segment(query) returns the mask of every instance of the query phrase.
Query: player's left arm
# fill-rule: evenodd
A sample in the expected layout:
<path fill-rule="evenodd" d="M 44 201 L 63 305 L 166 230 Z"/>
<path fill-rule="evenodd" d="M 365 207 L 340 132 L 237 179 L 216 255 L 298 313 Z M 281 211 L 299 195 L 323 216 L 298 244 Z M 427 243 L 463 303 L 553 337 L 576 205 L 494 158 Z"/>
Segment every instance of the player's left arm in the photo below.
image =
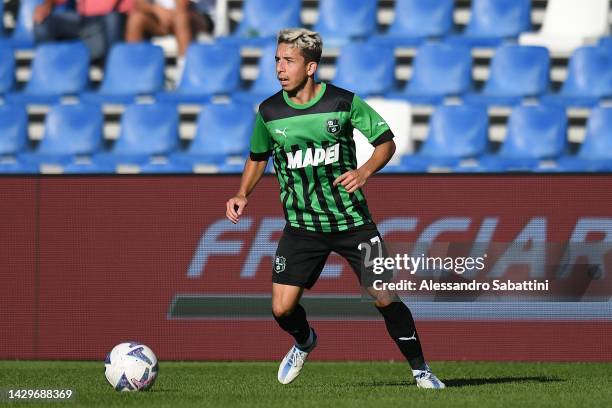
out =
<path fill-rule="evenodd" d="M 385 120 L 362 99 L 355 95 L 352 102 L 351 109 L 351 122 L 353 126 L 361 131 L 375 148 L 373 153 L 369 160 L 364 163 L 361 167 L 348 171 L 336 178 L 333 184 L 334 186 L 341 184 L 349 193 L 353 193 L 364 185 L 369 177 L 387 164 L 395 152 L 396 147 L 393 138 L 394 136 Z"/>
<path fill-rule="evenodd" d="M 357 169 L 348 171 L 336 178 L 333 184 L 334 186 L 341 184 L 349 193 L 353 193 L 364 185 L 370 176 L 385 166 L 392 157 L 395 152 L 396 147 L 393 140 L 389 140 L 376 146 L 374 151 L 370 159 Z"/>

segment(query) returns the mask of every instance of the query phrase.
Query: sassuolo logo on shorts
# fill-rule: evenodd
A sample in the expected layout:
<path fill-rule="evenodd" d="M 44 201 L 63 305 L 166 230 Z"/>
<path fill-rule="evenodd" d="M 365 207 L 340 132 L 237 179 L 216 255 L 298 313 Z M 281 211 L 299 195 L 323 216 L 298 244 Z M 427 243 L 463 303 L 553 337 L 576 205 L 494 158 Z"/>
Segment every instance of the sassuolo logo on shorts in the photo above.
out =
<path fill-rule="evenodd" d="M 274 270 L 276 273 L 280 273 L 284 271 L 286 266 L 286 258 L 282 256 L 277 256 L 275 257 L 274 266 Z"/>
<path fill-rule="evenodd" d="M 309 148 L 302 150 L 298 150 L 294 152 L 287 152 L 288 166 L 289 169 L 303 168 L 309 166 L 317 166 L 321 164 L 330 164 L 338 161 L 339 157 L 339 142 L 326 148 Z"/>

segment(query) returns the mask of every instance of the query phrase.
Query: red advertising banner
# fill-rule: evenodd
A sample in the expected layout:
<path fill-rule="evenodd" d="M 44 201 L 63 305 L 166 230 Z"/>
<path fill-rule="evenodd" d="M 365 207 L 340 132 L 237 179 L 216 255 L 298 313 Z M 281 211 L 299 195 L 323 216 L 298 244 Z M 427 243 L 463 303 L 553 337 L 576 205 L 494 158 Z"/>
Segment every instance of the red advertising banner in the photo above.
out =
<path fill-rule="evenodd" d="M 273 255 L 284 224 L 276 179 L 267 176 L 258 186 L 241 221 L 236 226 L 225 219 L 225 201 L 236 192 L 239 176 L 135 176 L 89 177 L 65 176 L 32 178 L 0 177 L 0 296 L 0 359 L 100 359 L 118 342 L 137 339 L 153 348 L 160 359 L 195 360 L 278 360 L 292 342 L 271 318 L 269 298 Z M 561 243 L 612 242 L 612 175 L 519 176 L 383 175 L 372 178 L 366 188 L 369 206 L 386 242 L 524 243 L 528 242 Z M 548 298 L 546 292 L 533 302 L 447 302 L 416 294 L 405 299 L 415 316 L 428 360 L 533 360 L 612 361 L 612 310 L 609 272 L 612 265 L 612 251 L 574 252 L 565 260 L 573 274 L 572 264 L 600 259 L 602 268 L 580 295 L 570 299 Z M 346 262 L 334 254 L 314 289 L 302 301 L 321 342 L 313 358 L 324 360 L 402 360 L 372 304 L 361 301 L 359 283 Z M 520 272 L 525 279 L 543 278 L 528 249 L 524 249 L 526 268 Z M 504 279 L 514 273 L 504 268 L 491 268 L 496 278 Z"/>

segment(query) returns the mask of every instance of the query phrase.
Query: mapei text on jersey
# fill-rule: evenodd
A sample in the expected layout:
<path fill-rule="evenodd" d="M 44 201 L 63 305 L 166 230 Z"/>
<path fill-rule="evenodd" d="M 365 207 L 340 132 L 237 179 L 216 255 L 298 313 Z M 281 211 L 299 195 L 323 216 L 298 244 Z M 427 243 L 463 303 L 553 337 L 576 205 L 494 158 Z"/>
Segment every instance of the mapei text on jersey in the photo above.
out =
<path fill-rule="evenodd" d="M 287 152 L 288 162 L 288 167 L 291 169 L 303 168 L 309 166 L 317 166 L 321 164 L 327 165 L 338 161 L 339 157 L 339 142 L 326 148 L 309 148 L 292 152 Z"/>

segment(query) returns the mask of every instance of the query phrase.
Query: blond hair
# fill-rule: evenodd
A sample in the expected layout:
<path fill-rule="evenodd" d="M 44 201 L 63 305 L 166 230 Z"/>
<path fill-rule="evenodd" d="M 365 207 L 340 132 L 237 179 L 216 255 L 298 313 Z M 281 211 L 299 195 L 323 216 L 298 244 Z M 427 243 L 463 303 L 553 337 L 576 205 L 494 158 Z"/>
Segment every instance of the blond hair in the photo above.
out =
<path fill-rule="evenodd" d="M 313 61 L 319 63 L 322 54 L 323 44 L 321 37 L 319 33 L 302 28 L 289 28 L 279 31 L 278 35 L 277 44 L 284 43 L 290 44 L 293 47 L 299 49 L 307 62 Z"/>

